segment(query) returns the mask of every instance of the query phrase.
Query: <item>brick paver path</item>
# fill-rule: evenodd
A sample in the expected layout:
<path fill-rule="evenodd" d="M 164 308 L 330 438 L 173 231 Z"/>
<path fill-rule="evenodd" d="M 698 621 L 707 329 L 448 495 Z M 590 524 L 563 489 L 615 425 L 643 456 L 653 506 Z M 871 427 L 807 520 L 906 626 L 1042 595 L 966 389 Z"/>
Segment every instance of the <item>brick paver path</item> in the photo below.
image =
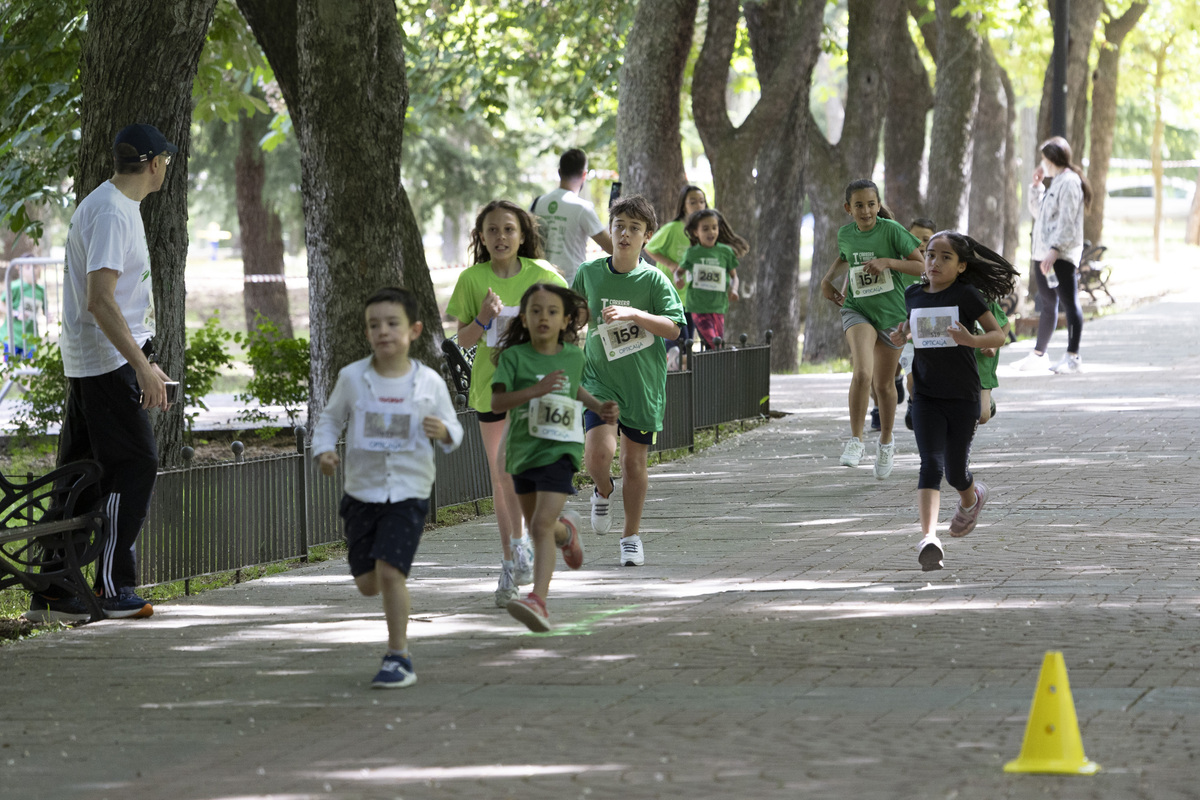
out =
<path fill-rule="evenodd" d="M 342 563 L 327 563 L 165 605 L 148 621 L 101 623 L 0 648 L 0 798 L 114 798 L 188 800 L 243 798 L 1179 798 L 1200 796 L 1200 638 L 1197 548 L 1200 359 L 1194 345 L 1200 296 L 1177 297 L 1087 324 L 1083 340 L 1086 375 L 1021 377 L 1002 368 L 998 415 L 977 436 L 973 467 L 993 492 L 978 529 L 965 539 L 947 541 L 946 570 L 923 574 L 916 563 L 916 456 L 910 431 L 899 430 L 896 471 L 888 481 L 836 464 L 847 427 L 844 375 L 777 377 L 771 404 L 790 415 L 693 457 L 654 468 L 646 522 L 647 566 L 637 569 L 616 566 L 617 538 L 586 533 L 587 563 L 579 573 L 557 572 L 550 601 L 556 634 L 534 637 L 492 605 L 498 547 L 487 518 L 429 534 L 414 569 L 412 647 L 420 681 L 396 693 L 368 690 L 385 634 L 377 601 L 357 597 Z M 1042 655 L 1048 649 L 1064 651 L 1087 755 L 1104 767 L 1096 778 L 1006 775 L 1001 764 L 1017 756 Z M 1001 358 L 1006 365 L 1029 350 L 1025 342 Z M 943 526 L 952 511 L 953 493 L 943 496 Z"/>

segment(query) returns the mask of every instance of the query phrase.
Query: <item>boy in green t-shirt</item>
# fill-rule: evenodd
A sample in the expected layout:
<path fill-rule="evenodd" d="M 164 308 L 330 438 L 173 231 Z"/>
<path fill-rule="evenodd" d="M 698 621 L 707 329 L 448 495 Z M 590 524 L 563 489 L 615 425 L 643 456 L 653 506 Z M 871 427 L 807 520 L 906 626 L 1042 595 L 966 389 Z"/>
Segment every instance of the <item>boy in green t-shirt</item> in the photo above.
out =
<path fill-rule="evenodd" d="M 633 567 L 644 564 L 644 548 L 639 533 L 648 484 L 647 457 L 664 417 L 667 367 L 664 341 L 677 338 L 685 317 L 676 289 L 660 269 L 640 261 L 639 253 L 657 225 L 653 207 L 639 194 L 617 200 L 610 209 L 610 228 L 615 255 L 583 264 L 575 276 L 573 289 L 587 299 L 592 322 L 587 340 L 583 387 L 601 401 L 615 401 L 621 410 L 618 424 L 608 424 L 590 411 L 585 414 L 585 466 L 594 482 L 591 523 L 597 534 L 611 530 L 610 503 L 616 485 L 609 473 L 619 436 L 625 522 L 620 547 L 620 564 Z"/>
<path fill-rule="evenodd" d="M 718 241 L 722 219 L 720 213 L 714 209 L 705 209 L 692 215 L 687 222 L 687 233 L 696 243 L 685 252 L 676 275 L 676 285 L 686 281 L 691 299 L 688 307 L 706 350 L 715 348 L 715 339 L 724 337 L 724 319 L 730 301 L 738 301 L 737 255 L 731 246 Z"/>
<path fill-rule="evenodd" d="M 999 361 L 998 348 L 979 348 L 976 352 L 977 367 L 981 385 L 981 401 L 979 424 L 986 424 L 996 413 L 995 402 L 991 395 L 992 389 L 998 387 L 997 369 Z M 1001 306 L 996 301 L 989 301 L 988 306 L 1000 327 L 1006 336 L 1005 343 L 1010 329 L 1010 322 Z"/>

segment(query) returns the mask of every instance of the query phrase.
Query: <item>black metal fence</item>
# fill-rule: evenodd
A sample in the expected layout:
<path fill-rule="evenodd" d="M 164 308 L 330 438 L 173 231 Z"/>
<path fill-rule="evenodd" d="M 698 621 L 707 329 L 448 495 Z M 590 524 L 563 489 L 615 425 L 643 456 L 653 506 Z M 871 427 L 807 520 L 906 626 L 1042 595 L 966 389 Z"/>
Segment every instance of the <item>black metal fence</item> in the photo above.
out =
<path fill-rule="evenodd" d="M 139 585 L 147 585 L 187 579 L 306 556 L 309 547 L 342 540 L 338 511 L 343 477 L 340 466 L 336 477 L 323 477 L 299 428 L 296 454 L 171 470 L 160 473 L 149 513 L 139 541 Z M 697 429 L 767 415 L 770 376 L 769 344 L 691 354 L 689 370 L 668 374 L 665 424 L 652 451 L 693 448 Z M 431 510 L 491 497 L 492 488 L 481 435 L 474 410 L 458 412 L 465 431 L 462 445 L 449 455 L 435 448 L 437 479 L 431 499 Z"/>

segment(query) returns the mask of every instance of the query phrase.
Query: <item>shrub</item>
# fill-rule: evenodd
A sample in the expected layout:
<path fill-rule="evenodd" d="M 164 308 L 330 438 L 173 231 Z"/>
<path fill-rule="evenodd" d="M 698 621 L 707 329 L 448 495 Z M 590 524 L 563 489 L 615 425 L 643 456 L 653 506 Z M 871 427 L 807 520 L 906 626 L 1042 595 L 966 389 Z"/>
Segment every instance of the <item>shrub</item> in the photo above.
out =
<path fill-rule="evenodd" d="M 232 360 L 226 344 L 234 338 L 233 334 L 219 326 L 219 311 L 214 310 L 200 329 L 191 334 L 185 352 L 185 368 L 182 386 L 184 407 L 196 410 L 184 414 L 185 427 L 190 441 L 200 410 L 209 410 L 202 399 L 212 391 L 215 380 L 223 370 L 232 367 Z"/>
<path fill-rule="evenodd" d="M 16 433 L 23 438 L 47 434 L 51 425 L 61 423 L 64 417 L 67 383 L 63 367 L 61 352 L 57 343 L 32 337 L 28 340 L 31 353 L 25 358 L 9 357 L 0 368 L 0 374 L 6 382 L 11 380 L 22 388 L 24 392 L 13 420 Z"/>
<path fill-rule="evenodd" d="M 245 343 L 247 360 L 254 372 L 245 392 L 237 395 L 238 399 L 244 402 L 256 401 L 260 408 L 243 410 L 236 416 L 239 420 L 254 423 L 268 422 L 272 417 L 262 410 L 262 406 L 282 406 L 292 426 L 297 425 L 301 413 L 307 406 L 309 395 L 310 354 L 308 340 L 282 337 L 277 326 L 261 315 L 256 315 L 254 330 L 246 335 L 238 334 L 234 336 L 236 341 Z"/>

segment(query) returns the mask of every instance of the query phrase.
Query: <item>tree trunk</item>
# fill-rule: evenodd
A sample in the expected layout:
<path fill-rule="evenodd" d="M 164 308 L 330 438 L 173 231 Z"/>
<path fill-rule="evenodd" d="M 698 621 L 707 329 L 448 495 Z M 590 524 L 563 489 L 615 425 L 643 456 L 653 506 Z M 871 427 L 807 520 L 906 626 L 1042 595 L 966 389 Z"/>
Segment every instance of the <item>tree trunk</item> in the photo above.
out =
<path fill-rule="evenodd" d="M 160 0 L 151 4 L 140 0 L 93 0 L 89 6 L 89 19 L 80 62 L 82 95 L 80 162 L 76 180 L 77 203 L 113 174 L 112 144 L 118 129 L 135 122 L 154 124 L 178 149 L 160 191 L 148 195 L 141 203 L 153 275 L 157 349 L 166 373 L 180 379 L 184 368 L 185 271 L 187 251 L 187 169 L 193 101 L 192 89 L 200 57 L 217 0 Z M 183 430 L 182 404 L 164 414 L 155 413 L 153 423 L 162 467 L 179 464 Z"/>
<path fill-rule="evenodd" d="M 1200 191 L 1193 192 L 1193 198 L 1186 223 L 1184 240 L 1185 244 L 1195 246 L 1200 245 Z M 1198 174 L 1196 180 L 1197 186 L 1200 186 L 1200 174 Z"/>
<path fill-rule="evenodd" d="M 293 333 L 284 274 L 284 249 L 281 221 L 278 214 L 264 202 L 265 162 L 258 143 L 267 127 L 267 119 L 262 113 L 249 118 L 243 113 L 238 122 L 239 148 L 235 163 L 236 202 L 241 238 L 245 281 L 243 295 L 247 332 L 255 331 L 258 314 L 273 323 L 283 338 L 291 338 Z"/>
<path fill-rule="evenodd" d="M 691 50 L 698 0 L 640 0 L 627 38 L 619 80 L 619 101 L 617 113 L 618 168 L 623 194 L 643 194 L 654 205 L 660 225 L 673 219 L 677 210 L 679 192 L 687 181 L 682 155 L 680 125 L 680 97 L 686 65 Z"/>
<path fill-rule="evenodd" d="M 982 42 L 978 107 L 978 112 L 974 128 L 967 232 L 975 239 L 996 252 L 1002 252 L 1004 245 L 1007 206 L 1006 199 L 1008 156 L 1006 148 L 1011 138 L 1011 131 L 1008 125 L 1011 116 L 1001 78 L 1002 67 L 998 64 L 987 42 Z"/>
<path fill-rule="evenodd" d="M 312 372 L 309 414 L 311 424 L 323 407 L 340 368 L 369 352 L 363 333 L 363 300 L 378 287 L 399 284 L 416 295 L 424 332 L 412 349 L 413 356 L 436 368 L 440 365 L 440 317 L 415 217 L 400 178 L 403 125 L 408 96 L 403 54 L 403 39 L 394 4 L 388 0 L 339 3 L 332 0 L 239 0 L 239 5 L 272 66 L 293 119 L 302 152 L 302 186 L 309 270 Z"/>
<path fill-rule="evenodd" d="M 761 328 L 751 332 L 756 341 L 767 330 L 772 330 L 771 372 L 795 372 L 798 366 L 802 312 L 799 293 L 799 279 L 801 236 L 800 231 L 804 194 L 804 151 L 809 121 L 808 108 L 812 72 L 819 54 L 823 1 L 802 3 L 797 35 L 789 38 L 790 3 L 777 1 L 746 6 L 744 12 L 760 81 L 765 83 L 793 49 L 800 48 L 809 56 L 798 68 L 806 77 L 798 81 L 796 96 L 776 135 L 767 139 L 760 149 L 757 169 L 762 180 L 756 181 L 755 211 L 757 220 L 768 219 L 756 232 L 759 268 L 757 293 L 749 301 L 757 303 L 756 317 Z"/>
<path fill-rule="evenodd" d="M 1001 68 L 999 75 L 1005 96 L 1006 119 L 1005 170 L 1005 189 L 1004 193 L 1005 213 L 1003 248 L 1000 252 L 1009 263 L 1015 263 L 1016 254 L 1020 241 L 1020 225 L 1022 217 L 1021 196 L 1022 177 L 1019 172 L 1019 161 L 1017 149 L 1017 102 L 1013 85 L 1006 71 Z"/>
<path fill-rule="evenodd" d="M 958 4 L 955 0 L 936 0 L 938 51 L 937 72 L 930 152 L 936 155 L 930 163 L 926 208 L 940 229 L 962 230 L 971 180 L 971 145 L 972 127 L 978 102 L 982 42 L 972 24 L 975 20 L 972 15 L 957 16 L 952 13 Z"/>
<path fill-rule="evenodd" d="M 1148 3 L 1134 1 L 1122 16 L 1105 22 L 1104 42 L 1100 49 L 1093 81 L 1088 177 L 1093 193 L 1091 204 L 1085 215 L 1084 238 L 1094 243 L 1102 242 L 1107 179 L 1113 147 L 1121 50 L 1125 38 L 1148 7 Z"/>
<path fill-rule="evenodd" d="M 893 48 L 886 75 L 887 97 L 886 121 L 884 126 L 885 204 L 901 224 L 909 226 L 914 218 L 924 216 L 921 189 L 921 178 L 925 168 L 926 119 L 933 106 L 933 96 L 928 75 L 908 27 L 908 13 L 899 13 L 896 18 Z"/>
<path fill-rule="evenodd" d="M 1066 138 L 1071 145 L 1077 161 L 1081 161 L 1086 150 L 1086 137 L 1087 95 L 1090 76 L 1088 65 L 1091 45 L 1098 19 L 1103 8 L 1103 0 L 1071 0 L 1070 7 L 1067 82 L 1067 129 Z M 1038 144 L 1052 136 L 1053 59 L 1047 68 L 1038 119 Z M 1054 0 L 1047 0 L 1052 16 L 1055 8 Z M 1045 33 L 1052 37 L 1052 30 Z"/>
<path fill-rule="evenodd" d="M 1167 56 L 1173 39 L 1173 34 L 1157 48 L 1154 54 L 1155 60 L 1153 103 L 1153 124 L 1151 146 L 1151 164 L 1154 192 L 1153 245 L 1153 256 L 1156 263 L 1161 261 L 1163 193 L 1163 165 L 1162 153 L 1165 129 L 1163 111 L 1164 89 Z"/>
<path fill-rule="evenodd" d="M 894 45 L 895 20 L 904 5 L 898 0 L 849 0 L 847 96 L 853 100 L 848 103 L 840 139 L 835 146 L 822 135 L 813 120 L 808 127 L 806 170 L 806 188 L 814 216 L 814 243 L 802 359 L 809 362 L 847 356 L 849 352 L 842 329 L 839 309 L 821 295 L 820 282 L 837 256 L 837 231 L 848 219 L 843 210 L 845 186 L 853 179 L 868 177 L 872 174 L 877 156 L 881 126 L 886 102 L 884 72 L 889 59 L 887 54 Z"/>

